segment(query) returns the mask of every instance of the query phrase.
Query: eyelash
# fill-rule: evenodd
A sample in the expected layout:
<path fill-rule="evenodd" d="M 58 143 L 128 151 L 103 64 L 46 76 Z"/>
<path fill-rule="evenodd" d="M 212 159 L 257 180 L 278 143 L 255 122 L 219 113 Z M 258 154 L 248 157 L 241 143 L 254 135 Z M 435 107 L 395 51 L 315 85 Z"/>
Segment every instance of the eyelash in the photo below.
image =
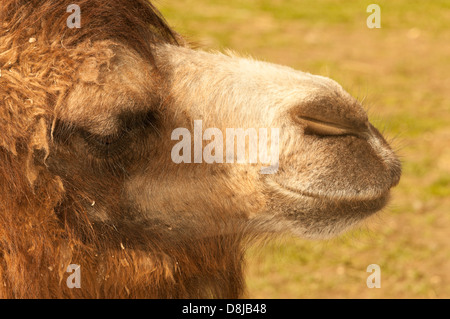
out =
<path fill-rule="evenodd" d="M 118 142 L 122 138 L 125 136 L 126 132 L 122 132 L 119 134 L 113 134 L 105 136 L 101 136 L 90 134 L 86 138 L 88 141 L 97 143 L 100 145 L 105 146 L 107 147 L 112 146 Z"/>

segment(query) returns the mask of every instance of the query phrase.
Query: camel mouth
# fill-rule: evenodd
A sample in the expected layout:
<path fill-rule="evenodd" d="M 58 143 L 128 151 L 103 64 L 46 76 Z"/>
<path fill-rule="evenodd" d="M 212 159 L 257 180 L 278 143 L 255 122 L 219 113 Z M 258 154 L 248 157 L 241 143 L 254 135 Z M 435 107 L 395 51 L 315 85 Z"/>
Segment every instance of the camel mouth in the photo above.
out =
<path fill-rule="evenodd" d="M 268 181 L 268 186 L 277 193 L 288 196 L 291 198 L 298 198 L 299 201 L 304 200 L 311 200 L 317 203 L 318 202 L 338 207 L 348 206 L 353 208 L 359 212 L 370 215 L 382 209 L 388 202 L 390 198 L 390 188 L 375 193 L 375 191 L 357 194 L 345 194 L 334 191 L 325 192 L 317 192 L 307 191 L 292 187 L 278 181 L 272 179 Z"/>
<path fill-rule="evenodd" d="M 387 205 L 390 197 L 390 193 L 389 189 L 370 196 L 354 196 L 340 197 L 331 191 L 322 193 L 318 192 L 310 192 L 297 189 L 276 181 L 272 180 L 268 184 L 269 193 L 271 198 L 269 205 L 271 209 L 277 209 L 281 205 L 284 207 L 278 211 L 279 215 L 286 224 L 281 224 L 277 230 L 284 231 L 288 231 L 301 238 L 316 239 L 320 240 L 334 238 L 357 226 L 364 220 L 377 213 Z"/>

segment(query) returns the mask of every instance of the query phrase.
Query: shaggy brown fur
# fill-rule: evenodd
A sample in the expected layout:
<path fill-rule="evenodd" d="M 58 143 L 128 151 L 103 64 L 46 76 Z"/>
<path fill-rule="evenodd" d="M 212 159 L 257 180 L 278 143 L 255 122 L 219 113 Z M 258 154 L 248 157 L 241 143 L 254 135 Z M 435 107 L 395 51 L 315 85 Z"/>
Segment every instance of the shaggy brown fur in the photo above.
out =
<path fill-rule="evenodd" d="M 150 44 L 161 42 L 177 44 L 177 36 L 168 27 L 155 9 L 147 1 L 77 1 L 82 10 L 82 28 L 72 30 L 66 27 L 66 8 L 73 1 L 15 0 L 2 0 L 0 15 L 0 97 L 0 226 L 0 298 L 109 297 L 188 297 L 213 296 L 232 297 L 241 294 L 240 260 L 242 256 L 228 256 L 237 250 L 226 248 L 227 239 L 218 240 L 204 239 L 204 244 L 184 242 L 177 247 L 169 250 L 159 241 L 122 229 L 118 231 L 106 225 L 98 227 L 89 222 L 83 207 L 77 205 L 77 198 L 84 195 L 74 190 L 68 196 L 60 178 L 46 170 L 46 160 L 49 154 L 49 131 L 58 108 L 73 85 L 73 75 L 80 62 L 90 56 L 102 57 L 92 43 L 104 39 L 118 42 L 132 48 L 149 61 L 153 61 Z M 71 262 L 82 266 L 82 289 L 70 289 L 65 285 L 66 269 Z M 207 278 L 215 283 L 216 291 L 206 291 L 199 278 Z M 153 255 L 148 248 L 148 240 L 155 242 Z M 199 261 L 209 259 L 218 263 L 204 265 Z M 221 263 L 229 259 L 226 273 Z M 140 238 L 134 242 L 133 236 Z"/>
<path fill-rule="evenodd" d="M 0 0 L 0 298 L 196 298 L 203 297 L 236 298 L 244 294 L 243 257 L 247 241 L 266 232 L 291 231 L 301 236 L 319 238 L 334 236 L 383 207 L 387 202 L 390 188 L 399 182 L 400 164 L 381 134 L 370 124 L 362 107 L 334 81 L 281 67 L 228 55 L 199 52 L 189 49 L 181 37 L 171 30 L 153 6 L 145 0 L 81 0 L 77 2 L 82 11 L 80 29 L 69 29 L 66 25 L 70 0 Z M 261 128 L 280 127 L 280 170 L 273 176 L 261 176 L 258 165 L 194 164 L 177 165 L 171 159 L 171 133 L 176 127 L 192 128 L 193 120 L 202 119 L 207 127 Z M 81 266 L 81 288 L 68 289 L 66 268 L 70 263 Z"/>

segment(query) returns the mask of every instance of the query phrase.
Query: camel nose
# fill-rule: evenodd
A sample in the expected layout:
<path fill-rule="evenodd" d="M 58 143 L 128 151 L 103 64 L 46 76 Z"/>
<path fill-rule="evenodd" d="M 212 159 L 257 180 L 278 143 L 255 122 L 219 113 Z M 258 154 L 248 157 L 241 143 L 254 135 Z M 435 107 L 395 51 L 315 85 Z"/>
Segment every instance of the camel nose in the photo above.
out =
<path fill-rule="evenodd" d="M 401 175 L 402 171 L 401 162 L 395 154 L 391 149 L 388 143 L 380 132 L 371 124 L 369 129 L 373 137 L 369 142 L 373 147 L 378 148 L 378 152 L 382 154 L 383 160 L 391 170 L 391 175 L 392 179 L 391 183 L 391 187 L 398 185 Z"/>
<path fill-rule="evenodd" d="M 352 98 L 332 97 L 325 97 L 323 98 L 316 98 L 312 101 L 295 107 L 291 109 L 291 116 L 293 120 L 304 128 L 305 134 L 310 134 L 322 136 L 353 135 L 358 137 L 365 138 L 370 134 L 368 117 L 363 108 L 359 105 L 357 101 Z"/>

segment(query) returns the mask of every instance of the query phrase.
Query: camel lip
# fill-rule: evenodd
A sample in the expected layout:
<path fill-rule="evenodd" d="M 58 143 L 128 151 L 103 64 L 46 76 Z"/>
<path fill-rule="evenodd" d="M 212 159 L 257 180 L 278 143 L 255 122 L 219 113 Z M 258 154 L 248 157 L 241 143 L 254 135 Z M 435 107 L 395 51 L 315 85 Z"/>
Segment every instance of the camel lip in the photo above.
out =
<path fill-rule="evenodd" d="M 294 195 L 294 196 L 305 197 L 314 199 L 327 201 L 348 202 L 366 203 L 378 201 L 388 198 L 390 193 L 390 188 L 384 191 L 378 193 L 372 194 L 349 196 L 348 194 L 330 193 L 325 192 L 321 193 L 316 192 L 316 193 L 298 189 L 288 186 L 273 179 L 272 179 L 267 181 L 271 188 L 279 192 L 287 194 L 291 196 Z"/>

